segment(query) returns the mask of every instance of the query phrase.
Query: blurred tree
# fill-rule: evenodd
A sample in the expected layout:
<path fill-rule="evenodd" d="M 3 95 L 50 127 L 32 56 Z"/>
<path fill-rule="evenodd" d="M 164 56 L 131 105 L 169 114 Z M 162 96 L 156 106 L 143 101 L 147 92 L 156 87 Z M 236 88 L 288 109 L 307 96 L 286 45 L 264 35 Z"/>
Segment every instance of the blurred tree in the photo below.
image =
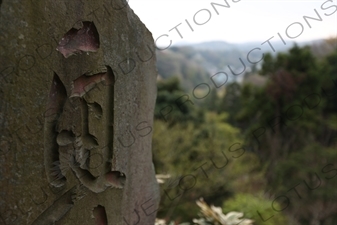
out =
<path fill-rule="evenodd" d="M 224 111 L 228 113 L 229 114 L 228 121 L 231 124 L 235 126 L 239 126 L 238 125 L 236 118 L 237 114 L 240 110 L 242 108 L 241 101 L 241 87 L 239 83 L 235 82 L 231 83 L 225 87 L 225 94 L 221 100 L 220 104 L 219 102 L 218 112 Z"/>
<path fill-rule="evenodd" d="M 297 183 L 302 181 L 315 182 L 315 172 L 319 173 L 326 164 L 337 161 L 337 157 L 333 149 L 336 145 L 336 118 L 337 113 L 336 100 L 337 94 L 336 90 L 337 84 L 336 62 L 337 56 L 336 51 L 331 55 L 320 61 L 313 56 L 309 47 L 300 48 L 296 45 L 287 53 L 280 53 L 276 57 L 266 54 L 261 71 L 268 79 L 267 84 L 261 88 L 247 84 L 242 89 L 241 94 L 242 108 L 238 114 L 237 119 L 245 125 L 246 142 L 250 146 L 254 147 L 266 169 L 266 178 L 273 193 L 285 193 Z M 302 224 L 319 224 L 323 221 L 332 220 L 333 215 L 337 215 L 337 203 L 333 203 L 330 199 L 337 197 L 337 193 L 330 190 L 335 183 L 322 182 L 321 187 L 314 191 L 306 189 L 300 191 L 305 195 L 305 200 L 291 204 L 286 213 L 293 216 Z"/>
<path fill-rule="evenodd" d="M 171 77 L 171 78 L 157 82 L 158 90 L 155 111 L 154 118 L 165 121 L 170 125 L 177 123 L 181 123 L 183 124 L 189 121 L 197 124 L 201 123 L 204 119 L 204 115 L 203 111 L 192 102 L 184 91 L 180 88 L 180 82 L 178 77 Z"/>
<path fill-rule="evenodd" d="M 202 105 L 203 110 L 215 112 L 218 111 L 219 107 L 219 103 L 220 99 L 218 95 L 217 89 L 216 88 L 212 88 L 207 96 L 205 97 L 203 102 Z"/>

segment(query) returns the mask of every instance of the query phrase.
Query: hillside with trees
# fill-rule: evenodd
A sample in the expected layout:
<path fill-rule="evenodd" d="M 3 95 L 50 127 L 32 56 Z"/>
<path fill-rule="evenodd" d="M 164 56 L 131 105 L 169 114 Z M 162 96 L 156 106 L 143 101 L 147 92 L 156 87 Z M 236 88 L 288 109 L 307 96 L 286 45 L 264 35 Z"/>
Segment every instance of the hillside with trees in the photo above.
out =
<path fill-rule="evenodd" d="M 173 49 L 166 55 L 169 63 L 165 66 L 159 65 L 158 70 L 163 79 L 158 82 L 158 96 L 156 105 L 153 141 L 153 156 L 157 174 L 170 175 L 161 186 L 161 206 L 157 217 L 178 223 L 191 222 L 193 218 L 197 218 L 199 209 L 195 202 L 202 197 L 208 204 L 221 206 L 224 213 L 235 211 L 243 212 L 245 218 L 252 219 L 255 225 L 332 225 L 337 224 L 337 138 L 337 54 L 336 39 L 330 39 L 310 46 L 294 45 L 288 50 L 274 54 L 268 53 L 259 67 L 249 70 L 243 75 L 242 82 L 229 82 L 222 88 L 212 88 L 203 101 L 197 102 L 191 95 L 191 89 L 209 78 L 210 68 L 203 65 L 212 64 L 215 69 L 230 63 L 226 57 L 221 58 L 222 50 L 213 52 L 199 48 L 186 47 Z M 188 76 L 180 69 L 183 63 L 190 65 Z M 160 52 L 158 65 L 165 61 Z M 184 103 L 187 94 L 192 102 Z M 197 73 L 192 69 L 203 68 Z"/>

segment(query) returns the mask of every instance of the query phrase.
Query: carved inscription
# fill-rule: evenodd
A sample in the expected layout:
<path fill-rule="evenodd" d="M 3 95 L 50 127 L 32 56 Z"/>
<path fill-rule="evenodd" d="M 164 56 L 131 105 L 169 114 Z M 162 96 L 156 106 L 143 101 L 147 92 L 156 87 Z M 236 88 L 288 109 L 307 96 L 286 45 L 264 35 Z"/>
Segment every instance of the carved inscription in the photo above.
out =
<path fill-rule="evenodd" d="M 65 187 L 68 181 L 74 178 L 78 180 L 77 184 L 60 197 L 34 221 L 33 225 L 44 224 L 52 224 L 60 220 L 74 206 L 74 202 L 80 199 L 90 192 L 97 193 L 103 192 L 108 188 L 124 188 L 126 177 L 122 171 L 114 171 L 112 164 L 114 160 L 113 148 L 114 94 L 115 77 L 110 66 L 101 66 L 83 74 L 74 74 L 75 79 L 69 84 L 62 81 L 65 77 L 54 73 L 47 104 L 44 127 L 44 164 L 48 181 L 52 187 L 57 188 Z M 79 29 L 73 28 L 67 32 L 59 43 L 57 49 L 65 58 L 80 52 L 95 52 L 99 47 L 99 35 L 93 22 L 83 21 Z M 97 224 L 107 224 L 107 215 L 103 206 L 99 205 L 93 209 L 93 215 Z"/>
<path fill-rule="evenodd" d="M 59 158 L 59 153 L 57 141 L 57 124 L 60 116 L 63 110 L 64 105 L 67 99 L 67 95 L 66 90 L 63 84 L 58 75 L 54 73 L 54 74 L 47 104 L 44 127 L 44 162 L 48 180 L 53 186 L 58 187 L 63 186 L 66 180 L 59 169 L 60 169 Z"/>
<path fill-rule="evenodd" d="M 47 115 L 45 121 L 45 166 L 49 182 L 56 187 L 60 187 L 65 184 L 67 171 L 71 169 L 82 184 L 93 192 L 98 193 L 103 192 L 106 188 L 111 187 L 123 188 L 125 180 L 125 174 L 119 171 L 111 171 L 111 165 L 113 156 L 112 149 L 113 123 L 113 92 L 114 76 L 110 67 L 107 67 L 106 72 L 92 75 L 89 76 L 85 74 L 73 81 L 71 96 L 68 97 L 64 86 L 57 74 L 54 74 L 47 107 Z M 90 160 L 91 150 L 102 147 L 97 138 L 89 132 L 89 120 L 90 114 L 99 122 L 103 116 L 107 122 L 105 129 L 102 133 L 106 134 L 106 140 L 110 140 L 107 146 L 103 146 L 102 151 L 102 158 L 105 164 L 99 168 L 101 169 L 99 176 L 94 176 L 90 171 Z M 81 117 L 81 133 L 76 134 L 74 130 L 67 130 L 60 128 L 58 123 L 60 118 L 65 116 L 64 108 L 65 104 L 71 98 L 78 98 L 79 107 L 82 115 L 74 115 Z M 108 98 L 112 99 L 108 101 L 105 111 L 98 102 L 93 101 L 90 98 L 85 96 L 98 85 L 102 85 L 103 88 L 112 89 L 107 92 L 112 94 Z M 60 148 L 64 147 L 65 151 L 61 153 Z"/>

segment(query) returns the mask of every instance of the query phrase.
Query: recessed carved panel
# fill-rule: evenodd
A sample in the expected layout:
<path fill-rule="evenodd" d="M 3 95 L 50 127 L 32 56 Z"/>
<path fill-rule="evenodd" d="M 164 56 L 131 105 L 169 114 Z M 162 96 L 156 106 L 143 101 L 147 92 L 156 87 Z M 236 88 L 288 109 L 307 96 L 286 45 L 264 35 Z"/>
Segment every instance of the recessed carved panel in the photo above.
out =
<path fill-rule="evenodd" d="M 73 27 L 63 36 L 58 45 L 56 50 L 57 50 L 66 58 L 67 58 L 72 55 L 83 52 L 96 52 L 100 46 L 99 35 L 95 25 L 94 22 L 86 21 L 80 22 L 81 27 L 78 29 Z"/>
<path fill-rule="evenodd" d="M 112 171 L 113 155 L 113 122 L 114 108 L 113 103 L 114 95 L 114 75 L 111 68 L 108 65 L 104 70 L 96 74 L 89 72 L 80 76 L 74 80 L 71 86 L 71 92 L 68 96 L 65 86 L 58 75 L 54 74 L 48 100 L 44 128 L 44 149 L 45 167 L 48 180 L 53 187 L 58 188 L 64 186 L 67 182 L 67 176 L 74 174 L 78 181 L 77 189 L 82 186 L 84 191 L 83 193 L 88 192 L 100 193 L 111 187 L 118 188 L 123 188 L 126 178 L 125 174 L 120 171 Z M 38 224 L 43 220 L 50 222 L 55 222 L 71 209 L 73 205 L 74 199 L 79 199 L 78 191 L 69 191 L 73 194 L 66 193 L 49 208 L 36 220 L 34 224 Z M 106 217 L 104 207 L 99 207 L 94 209 L 96 221 L 106 221 Z M 58 204 L 63 204 L 62 211 L 59 207 Z"/>
<path fill-rule="evenodd" d="M 103 192 L 106 188 L 111 187 L 122 188 L 125 182 L 125 174 L 120 171 L 111 171 L 111 167 L 113 155 L 112 149 L 113 129 L 113 100 L 113 94 L 114 76 L 110 67 L 106 67 L 106 72 L 91 75 L 83 74 L 73 81 L 72 88 L 70 96 L 67 95 L 65 87 L 57 74 L 54 74 L 47 107 L 48 114 L 45 120 L 45 166 L 48 178 L 51 184 L 56 187 L 60 187 L 64 185 L 66 181 L 66 175 L 69 170 L 72 170 L 80 182 L 82 184 L 90 190 L 96 193 Z M 101 154 L 102 166 L 95 166 L 101 170 L 97 177 L 90 171 L 91 151 L 95 149 L 101 149 Z M 71 118 L 71 116 L 80 117 L 80 124 L 74 124 L 73 126 L 80 126 L 81 128 L 79 133 L 75 130 L 62 129 L 60 121 L 60 118 Z M 71 98 L 78 98 L 76 107 L 80 109 L 81 115 L 62 115 L 72 110 L 64 110 L 65 104 Z M 102 85 L 97 91 L 107 94 L 104 108 L 90 96 L 90 92 L 94 90 L 97 85 Z M 104 118 L 104 130 L 99 134 L 90 134 L 89 121 L 101 122 L 103 116 Z M 99 138 L 95 136 L 105 134 L 106 138 Z M 99 140 L 105 140 L 106 143 L 99 143 Z"/>
<path fill-rule="evenodd" d="M 100 205 L 98 205 L 98 206 L 94 208 L 93 213 L 93 214 L 95 218 L 95 225 L 107 225 L 108 223 L 107 218 L 106 211 L 104 207 Z"/>

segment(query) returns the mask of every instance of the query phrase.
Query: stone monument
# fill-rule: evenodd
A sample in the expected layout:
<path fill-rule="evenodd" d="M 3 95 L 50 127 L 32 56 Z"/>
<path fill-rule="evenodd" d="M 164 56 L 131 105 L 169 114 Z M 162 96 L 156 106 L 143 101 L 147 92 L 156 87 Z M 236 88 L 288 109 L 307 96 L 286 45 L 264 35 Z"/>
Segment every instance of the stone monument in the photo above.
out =
<path fill-rule="evenodd" d="M 152 161 L 151 144 L 153 116 L 156 94 L 155 45 L 151 34 L 146 28 L 124 0 L 72 1 L 5 0 L 0 2 L 0 159 L 0 224 L 39 225 L 59 224 L 66 225 L 118 225 L 153 224 L 159 204 L 159 190 Z"/>

